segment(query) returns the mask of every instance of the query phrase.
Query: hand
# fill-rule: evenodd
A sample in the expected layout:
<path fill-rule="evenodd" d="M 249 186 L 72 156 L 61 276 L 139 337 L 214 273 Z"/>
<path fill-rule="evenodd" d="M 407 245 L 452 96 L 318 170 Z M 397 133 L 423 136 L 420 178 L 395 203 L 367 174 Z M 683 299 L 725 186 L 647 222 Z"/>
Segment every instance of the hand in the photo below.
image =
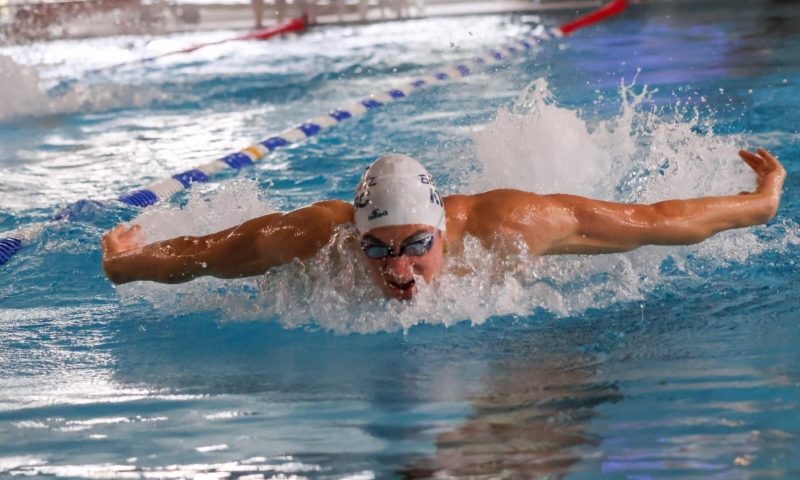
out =
<path fill-rule="evenodd" d="M 765 211 L 768 220 L 774 217 L 779 206 L 781 197 L 783 184 L 786 177 L 786 171 L 777 159 L 763 149 L 758 149 L 756 154 L 742 150 L 738 153 L 744 161 L 752 168 L 757 177 L 757 188 L 752 194 L 747 192 L 741 192 L 744 194 L 762 196 L 767 200 L 765 207 Z"/>
<path fill-rule="evenodd" d="M 145 238 L 141 231 L 140 225 L 135 225 L 128 229 L 125 224 L 121 224 L 103 236 L 100 243 L 104 259 L 122 253 L 139 248 L 145 244 Z"/>
<path fill-rule="evenodd" d="M 738 153 L 744 161 L 752 168 L 757 177 L 757 187 L 754 193 L 771 197 L 779 201 L 783 184 L 786 176 L 786 171 L 776 158 L 763 149 L 758 149 L 756 154 L 742 150 Z"/>

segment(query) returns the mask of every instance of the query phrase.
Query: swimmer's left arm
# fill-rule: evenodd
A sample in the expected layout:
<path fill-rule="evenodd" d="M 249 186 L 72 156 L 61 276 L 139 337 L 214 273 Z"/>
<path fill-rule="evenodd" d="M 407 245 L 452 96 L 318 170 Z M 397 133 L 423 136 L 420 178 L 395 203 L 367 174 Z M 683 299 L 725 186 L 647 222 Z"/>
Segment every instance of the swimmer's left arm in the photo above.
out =
<path fill-rule="evenodd" d="M 665 201 L 650 205 L 632 205 L 598 201 L 570 195 L 557 195 L 545 196 L 561 214 L 560 222 L 564 234 L 556 238 L 540 253 L 547 254 L 593 254 L 629 251 L 645 245 L 686 245 L 699 243 L 721 231 L 752 226 L 766 223 L 774 217 L 779 206 L 782 186 L 787 173 L 776 158 L 760 148 L 757 154 L 741 151 L 740 156 L 753 170 L 757 177 L 757 187 L 754 192 L 743 192 L 737 195 Z"/>

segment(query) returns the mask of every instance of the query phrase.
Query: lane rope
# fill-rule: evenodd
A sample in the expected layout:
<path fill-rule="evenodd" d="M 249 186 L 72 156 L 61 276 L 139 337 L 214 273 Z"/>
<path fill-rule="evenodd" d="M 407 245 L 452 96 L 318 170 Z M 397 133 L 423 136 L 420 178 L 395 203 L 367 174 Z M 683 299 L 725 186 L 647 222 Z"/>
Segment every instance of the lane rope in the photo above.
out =
<path fill-rule="evenodd" d="M 181 54 L 190 53 L 208 46 L 223 44 L 228 42 L 237 41 L 257 40 L 262 41 L 273 37 L 282 34 L 303 31 L 307 26 L 305 22 L 302 18 L 295 18 L 278 25 L 262 29 L 246 34 L 216 41 L 198 44 L 179 50 L 167 52 L 153 56 L 112 65 L 96 69 L 88 70 L 84 73 L 90 75 L 94 74 L 107 73 L 127 66 L 150 63 L 159 59 L 174 55 Z"/>
<path fill-rule="evenodd" d="M 437 72 L 433 75 L 421 77 L 413 81 L 373 95 L 365 99 L 334 110 L 330 113 L 313 118 L 232 154 L 149 184 L 140 189 L 121 195 L 118 200 L 131 206 L 146 207 L 170 198 L 194 184 L 209 182 L 214 175 L 229 169 L 241 169 L 263 159 L 271 152 L 283 147 L 294 145 L 348 119 L 358 116 L 392 102 L 405 98 L 415 92 L 428 86 L 458 80 L 471 74 L 473 69 L 497 64 L 517 54 L 529 51 L 539 42 L 557 38 L 621 12 L 626 6 L 625 0 L 616 0 L 601 8 L 561 27 L 543 31 L 496 50 Z"/>
<path fill-rule="evenodd" d="M 458 80 L 470 75 L 477 69 L 497 64 L 518 54 L 530 52 L 540 41 L 562 38 L 580 28 L 591 25 L 623 11 L 627 6 L 626 0 L 615 0 L 594 11 L 562 26 L 541 31 L 504 47 L 473 58 L 437 72 L 373 95 L 367 98 L 314 118 L 265 139 L 242 150 L 157 181 L 119 196 L 117 200 L 128 205 L 144 208 L 169 199 L 196 183 L 209 182 L 214 175 L 231 169 L 236 170 L 249 166 L 263 159 L 271 152 L 280 148 L 294 145 L 348 119 L 356 117 L 387 104 L 404 98 L 425 87 Z M 0 266 L 6 263 L 33 237 L 41 231 L 42 225 L 35 225 L 5 238 L 0 238 Z M 66 215 L 59 215 L 54 220 L 63 219 Z"/>

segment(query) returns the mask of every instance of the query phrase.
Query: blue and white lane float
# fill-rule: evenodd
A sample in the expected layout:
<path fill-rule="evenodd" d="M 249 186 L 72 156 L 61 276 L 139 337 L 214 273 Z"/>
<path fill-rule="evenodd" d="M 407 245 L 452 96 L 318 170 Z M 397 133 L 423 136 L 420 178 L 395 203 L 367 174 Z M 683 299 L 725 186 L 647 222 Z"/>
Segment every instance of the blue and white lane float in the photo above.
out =
<path fill-rule="evenodd" d="M 215 175 L 228 169 L 241 169 L 263 159 L 271 152 L 283 147 L 296 144 L 350 118 L 358 116 L 389 103 L 405 98 L 414 92 L 429 86 L 458 80 L 471 74 L 473 69 L 493 65 L 513 56 L 531 50 L 538 42 L 562 37 L 581 27 L 594 23 L 624 10 L 627 5 L 625 0 L 616 0 L 577 20 L 560 27 L 542 31 L 497 50 L 461 63 L 386 91 L 311 119 L 295 127 L 290 128 L 242 150 L 150 184 L 120 196 L 118 200 L 131 206 L 146 207 L 163 200 L 167 200 L 183 190 L 190 188 L 193 183 L 206 183 Z"/>
<path fill-rule="evenodd" d="M 4 238 L 0 240 L 0 265 L 4 264 L 15 254 L 22 248 L 22 239 L 27 237 L 27 235 L 23 235 L 17 234 L 17 236 L 22 238 L 11 237 Z"/>
<path fill-rule="evenodd" d="M 132 206 L 145 207 L 170 198 L 194 184 L 208 182 L 214 175 L 227 170 L 247 167 L 263 159 L 271 152 L 283 147 L 294 145 L 348 119 L 356 117 L 395 101 L 405 98 L 415 92 L 428 86 L 460 79 L 470 74 L 475 65 L 490 65 L 498 63 L 514 53 L 530 50 L 538 40 L 552 38 L 548 33 L 544 32 L 537 36 L 521 40 L 513 45 L 486 55 L 477 57 L 470 62 L 456 65 L 438 72 L 433 75 L 421 77 L 411 82 L 397 86 L 390 90 L 372 95 L 368 98 L 342 107 L 271 136 L 242 150 L 147 185 L 140 189 L 129 192 L 118 197 L 119 201 Z"/>
<path fill-rule="evenodd" d="M 626 0 L 616 0 L 574 21 L 558 27 L 540 31 L 504 47 L 415 80 L 309 120 L 295 127 L 280 132 L 242 150 L 147 185 L 142 188 L 121 195 L 117 200 L 125 204 L 138 207 L 146 207 L 171 198 L 181 191 L 188 189 L 195 183 L 209 182 L 216 174 L 232 169 L 237 170 L 251 165 L 263 159 L 271 152 L 283 147 L 294 145 L 350 118 L 356 117 L 387 104 L 404 98 L 425 87 L 458 80 L 471 74 L 476 69 L 497 64 L 518 54 L 530 51 L 539 42 L 563 37 L 578 29 L 598 22 L 623 11 L 627 6 Z M 23 246 L 40 232 L 44 225 L 40 224 L 18 231 L 14 235 L 0 239 L 0 266 L 8 262 Z"/>

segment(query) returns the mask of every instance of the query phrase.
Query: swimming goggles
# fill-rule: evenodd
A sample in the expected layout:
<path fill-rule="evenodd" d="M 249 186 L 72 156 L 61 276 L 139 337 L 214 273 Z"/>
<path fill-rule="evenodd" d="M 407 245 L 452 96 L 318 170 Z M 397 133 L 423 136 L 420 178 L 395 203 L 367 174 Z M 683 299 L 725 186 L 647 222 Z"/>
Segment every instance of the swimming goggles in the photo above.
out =
<path fill-rule="evenodd" d="M 432 232 L 415 235 L 406 240 L 400 248 L 399 253 L 394 253 L 390 246 L 375 244 L 362 239 L 361 247 L 365 254 L 372 259 L 383 259 L 387 257 L 399 257 L 403 255 L 416 256 L 421 256 L 427 253 L 433 246 L 436 231 Z"/>

